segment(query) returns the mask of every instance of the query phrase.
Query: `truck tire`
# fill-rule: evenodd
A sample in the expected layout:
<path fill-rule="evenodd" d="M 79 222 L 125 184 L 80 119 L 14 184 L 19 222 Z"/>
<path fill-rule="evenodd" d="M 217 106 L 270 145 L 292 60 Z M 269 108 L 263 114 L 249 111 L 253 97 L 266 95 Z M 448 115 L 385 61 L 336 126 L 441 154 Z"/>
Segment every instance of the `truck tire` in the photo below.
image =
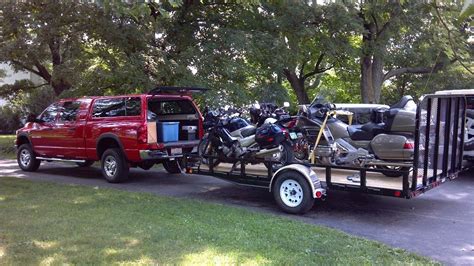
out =
<path fill-rule="evenodd" d="M 183 170 L 182 163 L 181 159 L 176 158 L 175 160 L 168 160 L 163 162 L 163 166 L 168 173 L 172 174 L 176 174 L 183 173 Z"/>
<path fill-rule="evenodd" d="M 315 200 L 312 195 L 312 191 L 305 177 L 301 174 L 296 171 L 285 171 L 277 176 L 273 188 L 273 195 L 279 207 L 284 211 L 288 213 L 295 214 L 303 214 L 309 211 L 313 207 Z"/>
<path fill-rule="evenodd" d="M 80 167 L 89 167 L 94 164 L 94 161 L 90 160 L 87 160 L 83 162 L 77 162 L 76 164 Z"/>
<path fill-rule="evenodd" d="M 41 163 L 41 160 L 36 159 L 36 157 L 32 148 L 30 144 L 23 144 L 18 148 L 17 155 L 17 162 L 19 166 L 23 171 L 32 172 L 36 171 L 39 167 Z"/>
<path fill-rule="evenodd" d="M 129 170 L 129 166 L 122 152 L 119 148 L 109 148 L 102 154 L 101 161 L 101 167 L 102 173 L 106 180 L 111 183 L 118 183 L 124 181 L 128 178 Z"/>

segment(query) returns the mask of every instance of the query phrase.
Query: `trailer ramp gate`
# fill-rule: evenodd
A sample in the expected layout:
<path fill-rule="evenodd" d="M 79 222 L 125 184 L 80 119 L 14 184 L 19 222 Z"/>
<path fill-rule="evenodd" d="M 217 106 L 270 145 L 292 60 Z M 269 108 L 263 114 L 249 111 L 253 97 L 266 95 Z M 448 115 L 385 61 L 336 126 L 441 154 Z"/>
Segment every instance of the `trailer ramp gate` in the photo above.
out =
<path fill-rule="evenodd" d="M 419 104 L 417 110 L 417 120 L 415 134 L 415 143 L 414 164 L 409 197 L 414 197 L 430 189 L 439 185 L 447 180 L 456 178 L 462 167 L 465 126 L 466 106 L 466 98 L 462 95 L 426 95 Z"/>

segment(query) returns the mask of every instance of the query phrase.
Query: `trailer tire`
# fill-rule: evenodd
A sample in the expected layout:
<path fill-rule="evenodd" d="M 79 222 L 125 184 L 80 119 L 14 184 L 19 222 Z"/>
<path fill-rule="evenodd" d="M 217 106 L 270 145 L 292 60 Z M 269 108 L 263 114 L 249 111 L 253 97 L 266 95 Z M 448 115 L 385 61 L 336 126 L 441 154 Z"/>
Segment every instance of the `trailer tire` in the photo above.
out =
<path fill-rule="evenodd" d="M 104 177 L 108 182 L 113 183 L 119 183 L 124 181 L 128 178 L 129 170 L 129 165 L 123 154 L 119 148 L 110 148 L 105 150 L 101 158 L 101 170 Z"/>
<path fill-rule="evenodd" d="M 303 175 L 296 171 L 289 170 L 281 173 L 276 177 L 275 183 L 272 190 L 274 198 L 281 209 L 288 213 L 295 214 L 303 214 L 309 211 L 313 207 L 315 200 L 312 195 L 312 191 L 307 181 Z"/>
<path fill-rule="evenodd" d="M 181 159 L 176 159 L 171 161 L 169 160 L 163 162 L 163 166 L 168 173 L 171 174 L 179 174 L 184 172 L 182 166 L 183 164 Z"/>

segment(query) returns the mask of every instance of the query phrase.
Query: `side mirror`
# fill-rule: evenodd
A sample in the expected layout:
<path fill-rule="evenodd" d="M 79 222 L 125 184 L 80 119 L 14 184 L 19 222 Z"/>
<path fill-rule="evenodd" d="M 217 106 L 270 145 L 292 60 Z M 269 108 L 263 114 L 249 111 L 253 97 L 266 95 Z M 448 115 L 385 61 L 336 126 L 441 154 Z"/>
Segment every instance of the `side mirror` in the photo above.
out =
<path fill-rule="evenodd" d="M 283 105 L 283 107 L 287 108 L 291 106 L 290 105 L 289 102 L 284 102 Z"/>
<path fill-rule="evenodd" d="M 37 115 L 33 114 L 29 114 L 27 117 L 26 122 L 40 123 L 43 122 L 42 120 L 37 118 Z"/>

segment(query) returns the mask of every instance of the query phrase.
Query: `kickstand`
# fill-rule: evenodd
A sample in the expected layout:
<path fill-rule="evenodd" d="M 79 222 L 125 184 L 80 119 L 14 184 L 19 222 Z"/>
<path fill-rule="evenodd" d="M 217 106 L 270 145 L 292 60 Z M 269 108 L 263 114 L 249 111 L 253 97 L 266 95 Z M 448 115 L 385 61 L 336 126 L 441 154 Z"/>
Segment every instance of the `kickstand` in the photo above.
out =
<path fill-rule="evenodd" d="M 229 173 L 231 173 L 235 170 L 236 170 L 238 165 L 240 165 L 240 162 L 238 161 L 236 162 L 235 162 L 231 168 Z"/>

